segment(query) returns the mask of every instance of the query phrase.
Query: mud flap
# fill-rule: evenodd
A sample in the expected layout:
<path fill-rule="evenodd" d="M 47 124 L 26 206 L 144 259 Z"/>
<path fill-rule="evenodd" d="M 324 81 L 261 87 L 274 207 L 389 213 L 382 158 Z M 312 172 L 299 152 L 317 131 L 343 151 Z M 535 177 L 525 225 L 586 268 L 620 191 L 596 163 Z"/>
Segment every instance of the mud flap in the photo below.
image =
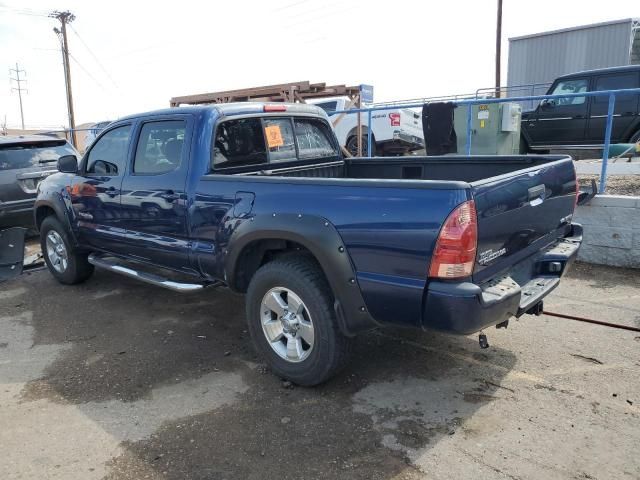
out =
<path fill-rule="evenodd" d="M 0 282 L 14 278 L 20 275 L 23 269 L 25 240 L 25 236 L 27 229 L 19 227 L 14 227 L 0 231 Z"/>

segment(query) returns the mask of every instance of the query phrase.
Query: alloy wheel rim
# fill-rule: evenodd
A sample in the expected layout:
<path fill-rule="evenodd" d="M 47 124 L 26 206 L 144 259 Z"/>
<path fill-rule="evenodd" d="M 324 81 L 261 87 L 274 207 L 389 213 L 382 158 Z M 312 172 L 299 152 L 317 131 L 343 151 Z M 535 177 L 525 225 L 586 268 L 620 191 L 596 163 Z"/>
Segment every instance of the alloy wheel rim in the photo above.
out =
<path fill-rule="evenodd" d="M 290 289 L 283 287 L 274 287 L 265 294 L 261 303 L 261 323 L 264 335 L 270 346 L 278 356 L 289 362 L 296 363 L 304 361 L 312 352 L 315 341 L 315 334 L 313 322 L 307 307 L 298 295 Z"/>
<path fill-rule="evenodd" d="M 46 252 L 51 265 L 57 272 L 61 273 L 65 272 L 68 266 L 68 255 L 66 247 L 62 238 L 58 232 L 51 230 L 46 237 Z"/>

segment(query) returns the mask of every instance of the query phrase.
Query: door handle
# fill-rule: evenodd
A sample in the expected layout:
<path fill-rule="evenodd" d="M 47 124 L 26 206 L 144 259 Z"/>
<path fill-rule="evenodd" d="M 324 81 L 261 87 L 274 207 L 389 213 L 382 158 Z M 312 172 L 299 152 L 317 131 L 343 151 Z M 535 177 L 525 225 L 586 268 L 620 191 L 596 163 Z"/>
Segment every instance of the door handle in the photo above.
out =
<path fill-rule="evenodd" d="M 539 205 L 544 202 L 546 193 L 546 187 L 543 183 L 539 185 L 535 186 L 528 189 L 528 199 L 531 206 L 535 206 Z"/>
<path fill-rule="evenodd" d="M 168 190 L 159 195 L 159 196 L 165 200 L 170 203 L 180 198 L 180 195 L 171 190 Z"/>
<path fill-rule="evenodd" d="M 583 115 L 577 115 L 573 118 L 578 119 L 582 119 L 586 117 Z"/>
<path fill-rule="evenodd" d="M 108 187 L 105 192 L 108 196 L 113 197 L 117 196 L 119 194 L 119 190 L 117 190 L 113 187 Z"/>

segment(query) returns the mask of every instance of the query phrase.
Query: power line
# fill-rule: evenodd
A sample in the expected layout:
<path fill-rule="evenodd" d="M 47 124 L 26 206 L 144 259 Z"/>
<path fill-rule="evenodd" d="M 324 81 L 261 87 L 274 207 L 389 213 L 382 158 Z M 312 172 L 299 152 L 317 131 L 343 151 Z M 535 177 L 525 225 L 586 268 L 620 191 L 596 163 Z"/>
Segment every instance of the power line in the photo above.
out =
<path fill-rule="evenodd" d="M 100 87 L 106 92 L 109 93 L 109 92 L 102 83 L 99 82 L 79 61 L 70 53 L 69 52 L 69 56 L 85 73 L 88 76 Z"/>
<path fill-rule="evenodd" d="M 9 13 L 20 15 L 39 17 L 43 17 L 45 18 L 49 16 L 45 12 L 41 12 L 35 11 L 31 9 L 21 8 L 16 8 L 0 5 L 0 9 L 4 10 Z"/>
<path fill-rule="evenodd" d="M 26 80 L 20 78 L 20 74 L 24 74 L 26 77 L 26 71 L 19 68 L 17 61 L 16 64 L 16 68 L 9 70 L 11 76 L 11 72 L 15 72 L 15 78 L 10 76 L 10 80 L 15 81 L 18 87 L 12 87 L 11 90 L 18 92 L 20 108 L 21 122 L 22 128 L 24 131 L 24 118 L 22 98 L 22 92 L 24 91 L 28 93 L 27 89 L 22 88 L 22 82 L 26 82 Z"/>
<path fill-rule="evenodd" d="M 118 85 L 108 71 L 104 66 L 99 60 L 95 54 L 87 44 L 80 36 L 76 30 L 70 25 L 69 26 L 73 32 L 83 45 L 93 58 L 98 65 L 113 84 L 116 88 L 120 89 Z"/>

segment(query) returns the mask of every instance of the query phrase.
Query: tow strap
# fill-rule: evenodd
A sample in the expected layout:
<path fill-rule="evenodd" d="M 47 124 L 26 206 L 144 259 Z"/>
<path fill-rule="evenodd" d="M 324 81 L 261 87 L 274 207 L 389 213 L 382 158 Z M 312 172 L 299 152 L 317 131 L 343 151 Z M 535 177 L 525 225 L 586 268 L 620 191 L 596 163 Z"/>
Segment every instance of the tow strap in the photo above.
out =
<path fill-rule="evenodd" d="M 569 315 L 556 313 L 543 310 L 543 314 L 550 316 L 584 322 L 608 327 L 621 329 L 636 332 L 640 332 L 640 328 L 631 326 L 618 324 L 607 322 L 591 319 Z"/>

